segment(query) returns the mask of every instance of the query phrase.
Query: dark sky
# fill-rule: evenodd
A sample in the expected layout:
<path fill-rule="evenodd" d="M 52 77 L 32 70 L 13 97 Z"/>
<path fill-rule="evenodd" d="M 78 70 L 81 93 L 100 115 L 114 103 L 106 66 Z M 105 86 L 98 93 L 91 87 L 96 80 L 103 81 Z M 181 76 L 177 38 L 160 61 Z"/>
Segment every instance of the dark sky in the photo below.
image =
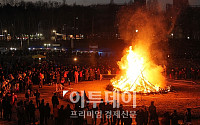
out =
<path fill-rule="evenodd" d="M 75 3 L 76 1 L 76 4 L 80 5 L 84 5 L 99 4 L 106 4 L 110 2 L 110 0 L 66 0 L 66 3 L 70 5 Z M 172 5 L 173 0 L 158 0 L 159 3 L 162 9 L 164 10 L 166 6 L 166 3 L 171 3 Z M 200 0 L 189 0 L 189 4 L 192 5 L 200 5 Z M 122 4 L 126 2 L 128 3 L 130 0 L 114 0 L 115 3 Z M 53 1 L 63 2 L 63 0 L 50 0 Z M 29 0 L 23 0 L 26 1 L 31 1 Z M 36 0 L 30 0 L 33 1 L 38 1 Z M 50 1 L 48 0 L 42 0 L 45 1 Z M 131 0 L 133 1 L 135 0 Z"/>
<path fill-rule="evenodd" d="M 106 4 L 110 2 L 110 0 L 66 0 L 67 5 L 68 4 L 72 4 L 76 2 L 76 4 L 84 5 L 97 4 Z M 166 3 L 171 3 L 172 5 L 173 0 L 158 0 L 159 3 L 162 9 L 164 9 L 166 5 Z M 189 0 L 189 4 L 192 5 L 200 5 L 200 0 Z M 125 3 L 125 1 L 128 3 L 130 0 L 118 0 L 114 0 L 115 3 L 119 3 L 120 4 Z M 61 2 L 64 0 L 56 0 Z M 135 0 L 132 0 L 133 1 Z"/>
<path fill-rule="evenodd" d="M 67 0 L 65 1 L 69 4 L 73 4 L 75 1 L 77 4 L 86 5 L 99 3 L 100 4 L 105 4 L 110 2 L 110 0 Z M 167 3 L 172 3 L 173 0 L 158 0 L 159 3 L 163 5 Z M 196 5 L 200 4 L 200 0 L 189 0 L 189 3 L 192 5 L 196 4 Z M 124 3 L 126 1 L 127 2 L 131 1 L 129 0 L 114 0 L 115 3 Z M 64 0 L 56 0 L 61 2 Z M 133 1 L 135 0 L 132 0 Z"/>

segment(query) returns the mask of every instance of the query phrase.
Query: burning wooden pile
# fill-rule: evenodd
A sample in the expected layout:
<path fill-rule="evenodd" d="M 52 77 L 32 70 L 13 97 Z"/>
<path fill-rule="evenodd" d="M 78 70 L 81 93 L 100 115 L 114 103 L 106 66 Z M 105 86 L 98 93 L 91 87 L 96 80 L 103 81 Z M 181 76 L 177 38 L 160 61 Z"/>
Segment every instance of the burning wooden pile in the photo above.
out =
<path fill-rule="evenodd" d="M 151 61 L 150 60 L 147 55 L 145 56 L 146 55 L 142 52 L 140 53 L 139 49 L 134 50 L 133 51 L 132 46 L 130 46 L 128 51 L 127 52 L 122 58 L 120 62 L 118 62 L 118 64 L 121 70 L 121 74 L 120 74 L 113 79 L 111 81 L 113 88 L 113 90 L 117 91 L 128 92 L 135 91 L 139 93 L 156 93 L 167 89 L 161 89 L 162 84 L 163 81 L 155 77 L 163 77 L 162 73 L 161 68 L 162 67 L 158 66 Z"/>

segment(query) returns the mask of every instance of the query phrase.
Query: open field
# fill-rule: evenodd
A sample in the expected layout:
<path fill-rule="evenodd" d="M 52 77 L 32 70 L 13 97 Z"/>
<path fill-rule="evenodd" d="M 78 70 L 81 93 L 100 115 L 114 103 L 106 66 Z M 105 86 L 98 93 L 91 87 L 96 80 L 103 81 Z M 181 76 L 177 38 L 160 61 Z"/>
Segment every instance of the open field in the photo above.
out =
<path fill-rule="evenodd" d="M 199 98 L 200 92 L 200 84 L 196 83 L 191 82 L 193 81 L 176 80 L 174 81 L 170 81 L 169 80 L 168 85 L 172 85 L 175 91 L 176 92 L 172 92 L 165 94 L 145 95 L 142 96 L 138 94 L 137 93 L 136 98 L 137 98 L 136 103 L 138 107 L 144 105 L 149 106 L 151 101 L 155 101 L 155 106 L 157 107 L 157 111 L 160 117 L 164 112 L 168 111 L 171 113 L 175 109 L 176 109 L 179 115 L 182 116 L 185 114 L 186 108 L 192 108 L 192 114 L 193 118 L 197 118 L 199 119 L 195 119 L 192 120 L 193 125 L 199 125 L 200 123 L 199 117 L 200 115 L 200 96 Z M 109 80 L 97 81 L 99 80 L 96 81 L 86 81 L 80 82 L 77 84 L 72 83 L 70 86 L 69 85 L 65 85 L 65 90 L 69 89 L 70 87 L 72 91 L 80 91 L 85 90 L 85 91 L 88 96 L 88 91 L 101 91 L 101 98 L 104 98 L 106 89 L 106 87 L 109 83 Z M 52 108 L 51 99 L 52 96 L 55 91 L 55 85 L 51 86 L 48 86 L 44 85 L 42 89 L 41 87 L 39 90 L 41 94 L 41 99 L 45 99 L 45 103 L 49 102 L 50 103 L 50 107 Z M 130 103 L 124 104 L 124 108 L 129 110 L 133 110 L 132 103 L 131 101 Z M 61 98 L 58 100 L 60 101 L 60 105 L 64 105 L 65 106 L 70 103 Z M 24 99 L 24 94 L 18 94 L 18 100 L 23 99 Z M 16 123 L 14 122 L 8 122 L 4 123 L 4 121 L 0 121 L 1 124 L 5 124 L 6 125 L 10 123 L 10 125 Z M 39 119 L 39 112 L 40 111 L 36 110 L 36 119 Z M 30 99 L 35 103 L 35 97 L 31 97 Z M 34 89 L 38 89 L 38 85 L 34 85 Z M 70 106 L 73 107 L 73 105 Z"/>
<path fill-rule="evenodd" d="M 137 94 L 136 97 L 136 102 L 137 106 L 143 106 L 141 105 L 149 106 L 151 101 L 154 101 L 157 108 L 158 114 L 162 114 L 166 111 L 172 112 L 176 109 L 179 113 L 180 115 L 184 115 L 186 108 L 192 108 L 192 113 L 194 117 L 196 117 L 200 116 L 200 84 L 192 82 L 193 81 L 178 80 L 174 80 L 176 81 L 170 81 L 169 80 L 168 85 L 172 85 L 172 87 L 175 91 L 174 92 L 170 92 L 166 94 L 157 94 L 143 95 Z M 88 95 L 88 91 L 100 91 L 101 93 L 101 98 L 105 99 L 105 95 L 106 87 L 109 83 L 109 80 L 104 80 L 102 81 L 89 81 L 79 82 L 78 84 L 74 84 L 70 85 L 70 88 L 74 91 L 80 91 L 78 92 L 85 90 L 86 94 L 87 95 Z M 129 103 L 123 104 L 125 108 L 131 109 L 132 107 L 132 101 Z M 69 86 L 66 86 L 65 89 L 69 89 Z"/>

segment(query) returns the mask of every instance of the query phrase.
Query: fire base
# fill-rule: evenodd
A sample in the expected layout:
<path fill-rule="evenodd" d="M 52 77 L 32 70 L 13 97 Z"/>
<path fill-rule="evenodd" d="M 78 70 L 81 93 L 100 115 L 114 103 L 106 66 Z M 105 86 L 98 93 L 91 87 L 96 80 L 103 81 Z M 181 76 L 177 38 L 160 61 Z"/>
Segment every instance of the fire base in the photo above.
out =
<path fill-rule="evenodd" d="M 168 86 L 167 87 L 163 89 L 164 88 L 159 89 L 159 91 L 153 92 L 154 91 L 150 92 L 146 92 L 138 91 L 135 93 L 140 94 L 148 95 L 151 94 L 167 94 L 168 92 L 172 92 L 171 88 L 172 87 Z M 115 88 L 111 83 L 109 83 L 106 88 L 106 90 L 112 91 L 114 91 L 112 92 L 117 91 L 121 93 L 124 93 L 125 91 L 121 91 L 119 88 Z M 131 93 L 134 91 L 126 91 L 127 92 Z"/>

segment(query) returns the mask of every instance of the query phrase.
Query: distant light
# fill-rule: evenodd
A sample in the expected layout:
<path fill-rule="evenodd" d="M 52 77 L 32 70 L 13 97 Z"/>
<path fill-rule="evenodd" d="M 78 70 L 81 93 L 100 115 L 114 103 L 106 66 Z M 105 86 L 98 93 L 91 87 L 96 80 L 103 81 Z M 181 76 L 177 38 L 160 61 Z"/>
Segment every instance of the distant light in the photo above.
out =
<path fill-rule="evenodd" d="M 7 31 L 8 30 L 4 30 L 5 34 Z"/>
<path fill-rule="evenodd" d="M 135 31 L 138 32 L 138 30 Z"/>
<path fill-rule="evenodd" d="M 172 36 L 175 34 L 171 33 L 171 37 Z"/>
<path fill-rule="evenodd" d="M 77 61 L 77 58 L 75 56 L 74 61 Z"/>
<path fill-rule="evenodd" d="M 54 48 L 55 51 L 57 48 Z"/>
<path fill-rule="evenodd" d="M 73 35 L 69 35 L 70 38 L 73 38 Z"/>
<path fill-rule="evenodd" d="M 51 31 L 54 33 L 56 33 L 56 30 Z"/>
<path fill-rule="evenodd" d="M 47 44 L 44 44 L 45 47 Z"/>
<path fill-rule="evenodd" d="M 38 59 L 41 60 L 41 58 Z"/>
<path fill-rule="evenodd" d="M 166 56 L 169 58 L 170 56 L 171 55 Z"/>
<path fill-rule="evenodd" d="M 11 46 L 10 50 L 18 50 L 16 48 L 12 48 Z"/>
<path fill-rule="evenodd" d="M 30 50 L 31 50 L 31 48 L 27 48 Z"/>
<path fill-rule="evenodd" d="M 51 44 L 48 44 L 48 46 L 51 46 Z"/>
<path fill-rule="evenodd" d="M 104 52 L 98 52 L 98 54 L 102 54 Z"/>
<path fill-rule="evenodd" d="M 187 38 L 188 39 L 190 39 L 189 35 Z"/>

